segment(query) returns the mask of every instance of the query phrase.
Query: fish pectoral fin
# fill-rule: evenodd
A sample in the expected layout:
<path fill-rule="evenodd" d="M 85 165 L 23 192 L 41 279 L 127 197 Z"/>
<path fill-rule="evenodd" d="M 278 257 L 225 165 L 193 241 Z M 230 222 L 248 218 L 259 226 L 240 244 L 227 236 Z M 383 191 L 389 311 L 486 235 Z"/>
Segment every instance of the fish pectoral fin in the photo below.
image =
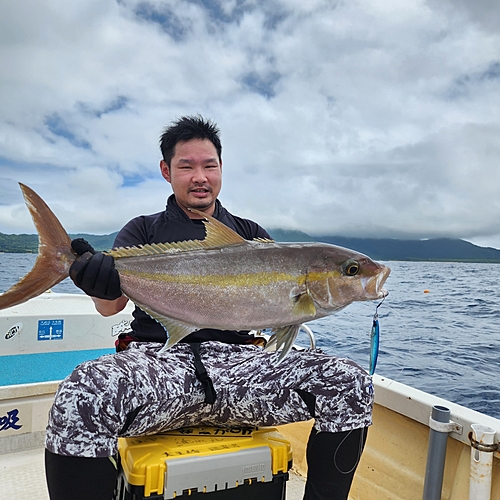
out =
<path fill-rule="evenodd" d="M 293 309 L 293 313 L 300 317 L 308 316 L 313 317 L 316 315 L 316 308 L 314 302 L 312 298 L 307 291 L 306 291 L 294 296 L 293 299 L 295 302 Z"/>
<path fill-rule="evenodd" d="M 299 333 L 301 325 L 291 325 L 271 330 L 273 334 L 267 343 L 265 350 L 268 351 L 276 350 L 277 351 L 281 350 L 278 360 L 278 364 L 285 358 L 290 351 Z"/>
<path fill-rule="evenodd" d="M 156 312 L 144 305 L 135 302 L 136 305 L 164 327 L 168 336 L 167 342 L 160 352 L 162 352 L 171 347 L 193 332 L 198 330 L 198 328 L 184 324 Z"/>

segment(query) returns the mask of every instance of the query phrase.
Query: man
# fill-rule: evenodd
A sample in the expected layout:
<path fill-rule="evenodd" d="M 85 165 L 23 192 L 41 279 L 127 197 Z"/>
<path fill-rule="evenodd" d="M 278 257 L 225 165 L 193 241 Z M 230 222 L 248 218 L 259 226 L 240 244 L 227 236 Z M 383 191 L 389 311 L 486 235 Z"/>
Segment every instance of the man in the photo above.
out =
<path fill-rule="evenodd" d="M 309 470 L 305 496 L 307 500 L 346 499 L 371 420 L 373 393 L 370 378 L 363 369 L 349 360 L 327 356 L 318 350 L 292 351 L 280 365 L 273 364 L 273 356 L 254 344 L 254 339 L 249 333 L 204 329 L 193 333 L 164 353 L 159 352 L 167 337 L 163 327 L 136 307 L 130 336 L 121 343 L 122 352 L 84 363 L 62 382 L 49 416 L 46 443 L 46 473 L 51 500 L 67 499 L 69 490 L 73 499 L 111 500 L 117 472 L 109 457 L 116 455 L 118 437 L 149 434 L 190 425 L 246 425 L 270 426 L 315 418 L 315 425 L 310 437 L 307 450 Z M 171 185 L 173 193 L 164 212 L 132 219 L 117 235 L 114 246 L 129 246 L 204 238 L 205 230 L 201 218 L 188 209 L 193 208 L 216 218 L 247 239 L 268 238 L 267 232 L 255 223 L 230 214 L 218 200 L 222 182 L 222 150 L 217 126 L 199 116 L 180 118 L 165 130 L 160 141 L 163 159 L 160 163 L 161 174 Z M 71 268 L 70 275 L 77 285 L 93 298 L 98 311 L 106 317 L 124 309 L 128 299 L 121 294 L 118 274 L 114 267 L 112 257 L 94 251 L 86 242 L 75 240 L 72 246 L 79 256 Z"/>

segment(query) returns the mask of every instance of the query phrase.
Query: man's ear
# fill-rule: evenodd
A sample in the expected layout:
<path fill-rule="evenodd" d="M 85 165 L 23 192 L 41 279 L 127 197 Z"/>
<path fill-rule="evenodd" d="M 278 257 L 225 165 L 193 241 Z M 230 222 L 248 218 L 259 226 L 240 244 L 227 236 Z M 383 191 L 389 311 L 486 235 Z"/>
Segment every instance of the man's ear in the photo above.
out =
<path fill-rule="evenodd" d="M 160 163 L 160 168 L 162 176 L 167 180 L 167 182 L 171 183 L 170 170 L 167 163 L 163 160 L 161 160 Z"/>

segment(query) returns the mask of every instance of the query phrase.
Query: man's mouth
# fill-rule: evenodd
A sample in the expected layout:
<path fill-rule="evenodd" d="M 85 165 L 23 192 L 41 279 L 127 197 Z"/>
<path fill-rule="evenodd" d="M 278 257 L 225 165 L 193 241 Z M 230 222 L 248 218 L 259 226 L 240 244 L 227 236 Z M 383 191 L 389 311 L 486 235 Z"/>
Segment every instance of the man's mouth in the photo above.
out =
<path fill-rule="evenodd" d="M 206 194 L 211 192 L 212 191 L 208 188 L 204 187 L 199 187 L 201 188 L 192 188 L 190 189 L 190 193 L 199 194 Z"/>

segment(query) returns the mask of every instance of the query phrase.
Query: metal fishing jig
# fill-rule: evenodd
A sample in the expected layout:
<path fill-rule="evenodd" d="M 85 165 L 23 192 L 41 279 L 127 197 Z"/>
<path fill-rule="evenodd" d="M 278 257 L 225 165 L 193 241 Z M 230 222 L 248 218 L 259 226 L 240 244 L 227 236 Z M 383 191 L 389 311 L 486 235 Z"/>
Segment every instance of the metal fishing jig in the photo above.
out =
<path fill-rule="evenodd" d="M 380 303 L 376 306 L 375 313 L 374 313 L 370 339 L 370 357 L 369 374 L 372 375 L 375 373 L 379 351 L 380 335 L 380 329 L 378 317 L 378 309 L 384 301 L 387 295 L 385 295 Z"/>

